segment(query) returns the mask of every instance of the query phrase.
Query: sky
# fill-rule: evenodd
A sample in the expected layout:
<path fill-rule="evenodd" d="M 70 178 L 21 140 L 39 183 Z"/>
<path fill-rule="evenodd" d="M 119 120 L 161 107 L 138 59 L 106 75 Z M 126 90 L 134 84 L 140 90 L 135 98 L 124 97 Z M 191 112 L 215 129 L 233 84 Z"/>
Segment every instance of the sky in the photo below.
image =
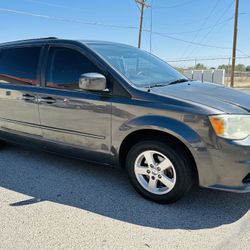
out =
<path fill-rule="evenodd" d="M 99 0 L 0 0 L 0 27 L 1 33 L 0 42 L 31 38 L 53 36 L 61 38 L 78 39 L 93 39 L 119 42 L 137 46 L 140 11 L 134 0 L 107 0 L 103 1 Z M 206 58 L 231 58 L 232 47 L 235 5 L 235 0 L 147 0 L 152 7 L 146 8 L 143 26 L 142 43 L 142 49 L 150 51 L 150 30 L 152 13 L 152 52 L 171 64 L 180 66 L 194 63 L 193 57 L 197 59 L 196 63 L 200 62 L 209 65 L 228 64 L 230 59 L 200 60 Z M 238 43 L 237 57 L 250 57 L 250 0 L 240 0 Z M 250 65 L 250 58 L 239 58 L 236 62 Z M 193 60 L 184 62 L 172 62 L 181 59 Z"/>

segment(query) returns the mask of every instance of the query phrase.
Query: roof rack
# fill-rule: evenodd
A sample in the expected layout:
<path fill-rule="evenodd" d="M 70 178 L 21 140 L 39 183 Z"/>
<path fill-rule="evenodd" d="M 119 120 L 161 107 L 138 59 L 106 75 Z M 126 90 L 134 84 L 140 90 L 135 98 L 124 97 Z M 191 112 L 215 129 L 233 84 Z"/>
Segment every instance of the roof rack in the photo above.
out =
<path fill-rule="evenodd" d="M 29 39 L 19 40 L 20 41 L 31 41 L 42 40 L 46 40 L 49 39 L 47 40 L 54 39 L 59 39 L 56 37 L 42 37 L 40 38 L 33 38 Z"/>
<path fill-rule="evenodd" d="M 37 41 L 48 40 L 53 39 L 51 40 L 55 39 L 59 39 L 56 37 L 45 37 L 43 38 L 39 38 L 27 39 L 14 41 L 6 42 L 0 44 L 1 46 L 4 45 L 20 44 L 27 42 Z"/>

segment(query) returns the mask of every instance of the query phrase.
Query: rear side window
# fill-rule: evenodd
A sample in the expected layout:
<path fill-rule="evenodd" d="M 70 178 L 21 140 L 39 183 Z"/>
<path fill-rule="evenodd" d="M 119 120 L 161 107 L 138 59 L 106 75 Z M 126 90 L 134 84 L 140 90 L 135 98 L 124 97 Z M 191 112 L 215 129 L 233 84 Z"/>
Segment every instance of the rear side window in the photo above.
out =
<path fill-rule="evenodd" d="M 79 79 L 82 74 L 87 73 L 101 73 L 99 69 L 87 58 L 79 52 L 75 50 L 67 48 L 51 48 L 49 52 L 49 59 L 47 71 L 47 77 L 46 86 L 54 88 L 74 89 L 77 90 L 79 85 Z"/>
<path fill-rule="evenodd" d="M 25 48 L 20 48 L 2 49 L 0 56 L 0 83 L 20 84 L 27 85 L 37 85 L 37 72 L 39 60 L 40 55 L 41 47 L 29 47 Z"/>

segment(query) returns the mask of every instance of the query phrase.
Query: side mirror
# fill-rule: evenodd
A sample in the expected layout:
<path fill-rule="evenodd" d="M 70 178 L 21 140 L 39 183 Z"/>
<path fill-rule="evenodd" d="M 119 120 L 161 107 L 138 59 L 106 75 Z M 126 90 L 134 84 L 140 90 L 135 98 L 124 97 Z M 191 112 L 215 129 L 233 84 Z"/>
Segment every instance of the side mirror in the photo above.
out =
<path fill-rule="evenodd" d="M 79 88 L 84 90 L 91 91 L 108 91 L 108 89 L 106 89 L 106 78 L 102 74 L 96 73 L 87 73 L 81 75 L 79 81 Z"/>

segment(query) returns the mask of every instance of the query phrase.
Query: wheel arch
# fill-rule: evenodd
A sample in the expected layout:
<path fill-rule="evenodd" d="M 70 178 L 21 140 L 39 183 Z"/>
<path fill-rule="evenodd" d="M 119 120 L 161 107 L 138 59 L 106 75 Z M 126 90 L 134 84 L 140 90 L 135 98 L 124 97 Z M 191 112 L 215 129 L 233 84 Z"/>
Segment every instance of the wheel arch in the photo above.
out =
<path fill-rule="evenodd" d="M 195 178 L 195 181 L 198 183 L 199 176 L 198 173 L 197 163 L 192 151 L 191 152 L 190 147 L 187 146 L 187 143 L 184 143 L 181 139 L 174 135 L 170 133 L 164 131 L 153 129 L 142 129 L 131 132 L 129 135 L 128 134 L 122 142 L 118 151 L 119 163 L 122 168 L 125 168 L 126 157 L 128 153 L 130 148 L 137 143 L 144 140 L 157 140 L 167 144 L 171 144 L 172 147 L 177 150 L 182 150 L 183 154 L 187 157 L 191 164 Z"/>

